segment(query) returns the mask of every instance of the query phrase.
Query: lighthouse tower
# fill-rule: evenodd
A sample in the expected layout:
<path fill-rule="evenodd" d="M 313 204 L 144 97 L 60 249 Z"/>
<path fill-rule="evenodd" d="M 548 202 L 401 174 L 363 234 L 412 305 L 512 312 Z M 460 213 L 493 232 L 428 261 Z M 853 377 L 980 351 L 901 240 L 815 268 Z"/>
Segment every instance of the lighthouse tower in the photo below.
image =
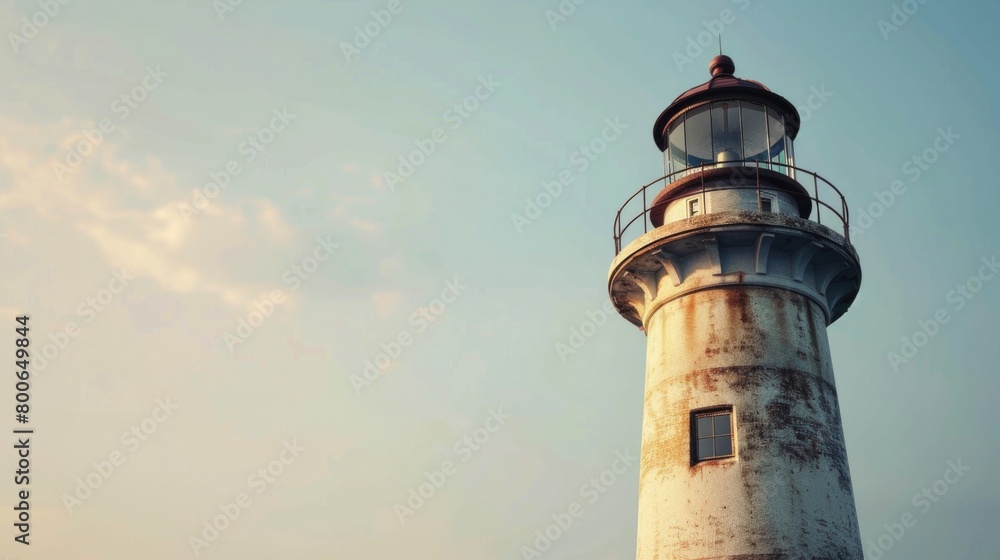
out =
<path fill-rule="evenodd" d="M 616 256 L 609 272 L 609 292 L 620 315 L 646 332 L 647 351 L 639 492 L 638 559 L 805 559 L 862 560 L 861 545 L 827 331 L 827 327 L 847 311 L 860 288 L 861 264 L 850 241 L 848 207 L 838 189 L 817 174 L 797 166 L 792 145 L 800 128 L 796 107 L 758 82 L 734 77 L 735 64 L 722 54 L 710 62 L 710 80 L 681 94 L 655 121 L 654 140 L 663 153 L 665 176 L 638 190 L 619 210 L 614 227 Z"/>

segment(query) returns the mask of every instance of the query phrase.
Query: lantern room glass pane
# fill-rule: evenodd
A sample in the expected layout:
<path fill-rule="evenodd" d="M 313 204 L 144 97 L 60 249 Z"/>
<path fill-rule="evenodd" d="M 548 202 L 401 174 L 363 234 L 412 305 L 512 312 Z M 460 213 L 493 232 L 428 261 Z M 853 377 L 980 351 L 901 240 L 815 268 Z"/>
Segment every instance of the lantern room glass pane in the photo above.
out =
<path fill-rule="evenodd" d="M 694 109 L 685 118 L 685 132 L 688 166 L 693 167 L 714 162 L 714 153 L 712 147 L 712 133 L 710 113 L 710 109 L 708 105 Z"/>
<path fill-rule="evenodd" d="M 780 114 L 768 108 L 767 112 L 768 130 L 768 134 L 770 145 L 768 150 L 769 158 L 772 163 L 786 164 L 785 135 L 783 120 Z M 775 171 L 787 173 L 787 168 L 783 165 L 779 165 L 774 168 Z"/>
<path fill-rule="evenodd" d="M 748 160 L 768 161 L 767 150 L 767 134 L 765 110 L 763 105 L 752 103 L 742 102 L 742 118 L 743 130 L 744 158 Z"/>
<path fill-rule="evenodd" d="M 734 161 L 742 159 L 742 149 L 740 135 L 740 125 L 739 102 L 713 102 L 711 111 L 714 161 Z M 730 152 L 726 157 L 719 158 L 721 153 Z"/>
<path fill-rule="evenodd" d="M 668 132 L 668 142 L 670 173 L 676 172 L 687 167 L 687 155 L 685 151 L 685 129 L 684 118 L 680 117 L 670 128 Z"/>

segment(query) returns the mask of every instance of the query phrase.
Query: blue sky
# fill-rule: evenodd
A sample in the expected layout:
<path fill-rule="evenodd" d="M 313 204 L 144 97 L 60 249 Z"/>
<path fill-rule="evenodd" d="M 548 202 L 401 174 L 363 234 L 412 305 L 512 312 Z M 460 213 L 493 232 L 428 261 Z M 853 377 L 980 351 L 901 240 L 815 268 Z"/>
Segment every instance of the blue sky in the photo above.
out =
<path fill-rule="evenodd" d="M 577 501 L 583 510 L 543 557 L 623 559 L 635 556 L 637 467 L 621 473 L 601 492 L 591 482 L 623 455 L 639 453 L 645 337 L 627 321 L 605 313 L 613 215 L 631 192 L 662 174 L 662 159 L 649 134 L 655 117 L 682 91 L 706 80 L 718 28 L 741 77 L 759 80 L 808 113 L 795 144 L 797 164 L 825 176 L 848 197 L 865 278 L 857 301 L 829 332 L 865 550 L 882 537 L 884 559 L 990 558 L 999 546 L 1000 486 L 991 468 L 1000 458 L 996 437 L 999 282 L 983 281 L 972 298 L 955 294 L 1000 250 L 992 167 L 997 150 L 997 67 L 992 36 L 1000 8 L 986 2 L 779 2 L 718 0 L 694 3 L 585 0 L 560 20 L 558 2 L 243 2 L 229 11 L 205 1 L 72 2 L 45 18 L 37 2 L 16 0 L 0 7 L 7 47 L 0 49 L 0 247 L 5 263 L 1 320 L 31 314 L 33 345 L 54 355 L 32 379 L 36 429 L 33 552 L 38 558 L 209 558 L 519 558 L 553 519 Z M 947 320 L 905 364 L 889 358 L 942 308 Z M 934 485 L 957 460 L 970 469 L 928 507 L 913 496 Z M 561 176 L 564 189 L 526 225 L 511 218 Z M 245 492 L 251 502 L 214 538 L 203 528 Z M 452 473 L 409 515 L 396 508 L 444 469 Z M 583 165 L 578 152 L 609 126 L 618 123 L 605 151 Z M 390 177 L 421 143 L 435 148 L 401 183 Z M 125 459 L 89 493 L 80 487 L 117 450 Z M 588 319 L 602 323 L 572 354 L 557 351 Z M 886 537 L 885 527 L 909 512 L 917 522 L 900 537 Z M 388 361 L 386 370 L 363 382 L 367 362 Z M 121 436 L 136 426 L 146 438 L 135 448 Z M 913 12 L 890 30 L 894 6 Z M 47 22 L 26 35 L 24 17 Z M 366 27 L 377 32 L 367 45 L 355 36 Z M 168 416 L 156 410 L 166 398 L 178 408 Z M 31 558 L 8 539 L 7 555 Z"/>

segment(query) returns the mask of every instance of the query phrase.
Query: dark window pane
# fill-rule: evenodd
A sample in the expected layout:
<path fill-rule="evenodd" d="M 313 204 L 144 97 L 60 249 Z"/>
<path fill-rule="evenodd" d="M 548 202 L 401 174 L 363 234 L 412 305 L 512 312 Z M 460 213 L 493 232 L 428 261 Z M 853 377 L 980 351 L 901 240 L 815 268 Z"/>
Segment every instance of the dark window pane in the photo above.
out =
<path fill-rule="evenodd" d="M 698 440 L 698 452 L 697 457 L 699 460 L 702 459 L 710 458 L 714 456 L 713 444 L 713 438 L 706 438 Z"/>
<path fill-rule="evenodd" d="M 732 436 L 715 437 L 715 452 L 716 456 L 728 456 L 733 454 L 732 445 Z"/>
<path fill-rule="evenodd" d="M 714 162 L 714 155 L 712 149 L 712 138 L 709 105 L 694 109 L 686 115 L 685 127 L 686 147 L 688 155 L 688 166 L 694 166 Z"/>
<path fill-rule="evenodd" d="M 752 160 L 767 161 L 767 132 L 764 105 L 742 102 L 743 135 L 745 159 Z"/>
<path fill-rule="evenodd" d="M 767 213 L 772 212 L 772 200 L 765 198 L 761 198 L 761 211 Z"/>
<path fill-rule="evenodd" d="M 722 415 L 714 416 L 714 435 L 731 434 L 730 423 L 730 416 L 731 415 L 727 414 Z"/>
<path fill-rule="evenodd" d="M 712 417 L 702 417 L 697 419 L 697 437 L 704 437 L 713 435 L 712 422 Z"/>

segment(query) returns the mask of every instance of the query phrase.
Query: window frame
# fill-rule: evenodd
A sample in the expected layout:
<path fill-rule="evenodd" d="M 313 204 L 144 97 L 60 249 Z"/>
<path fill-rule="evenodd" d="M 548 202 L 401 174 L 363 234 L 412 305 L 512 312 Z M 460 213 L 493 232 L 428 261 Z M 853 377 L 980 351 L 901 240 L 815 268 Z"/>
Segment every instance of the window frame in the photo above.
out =
<path fill-rule="evenodd" d="M 699 197 L 688 198 L 686 202 L 687 214 L 688 219 L 698 215 L 705 213 L 701 208 L 701 201 Z"/>
<path fill-rule="evenodd" d="M 691 467 L 706 463 L 736 458 L 737 454 L 736 425 L 733 406 L 727 405 L 693 410 L 690 415 L 691 461 Z M 698 452 L 700 439 L 714 439 L 729 435 L 730 441 L 731 453 L 726 455 L 714 455 L 710 457 L 700 458 Z M 713 421 L 713 431 L 711 435 L 699 437 L 698 420 L 702 418 L 712 418 L 724 415 L 729 415 L 729 434 L 715 434 Z"/>
<path fill-rule="evenodd" d="M 760 206 L 759 211 L 763 213 L 775 213 L 775 198 L 768 196 L 760 196 Z M 763 209 L 766 202 L 768 208 L 767 210 Z"/>

